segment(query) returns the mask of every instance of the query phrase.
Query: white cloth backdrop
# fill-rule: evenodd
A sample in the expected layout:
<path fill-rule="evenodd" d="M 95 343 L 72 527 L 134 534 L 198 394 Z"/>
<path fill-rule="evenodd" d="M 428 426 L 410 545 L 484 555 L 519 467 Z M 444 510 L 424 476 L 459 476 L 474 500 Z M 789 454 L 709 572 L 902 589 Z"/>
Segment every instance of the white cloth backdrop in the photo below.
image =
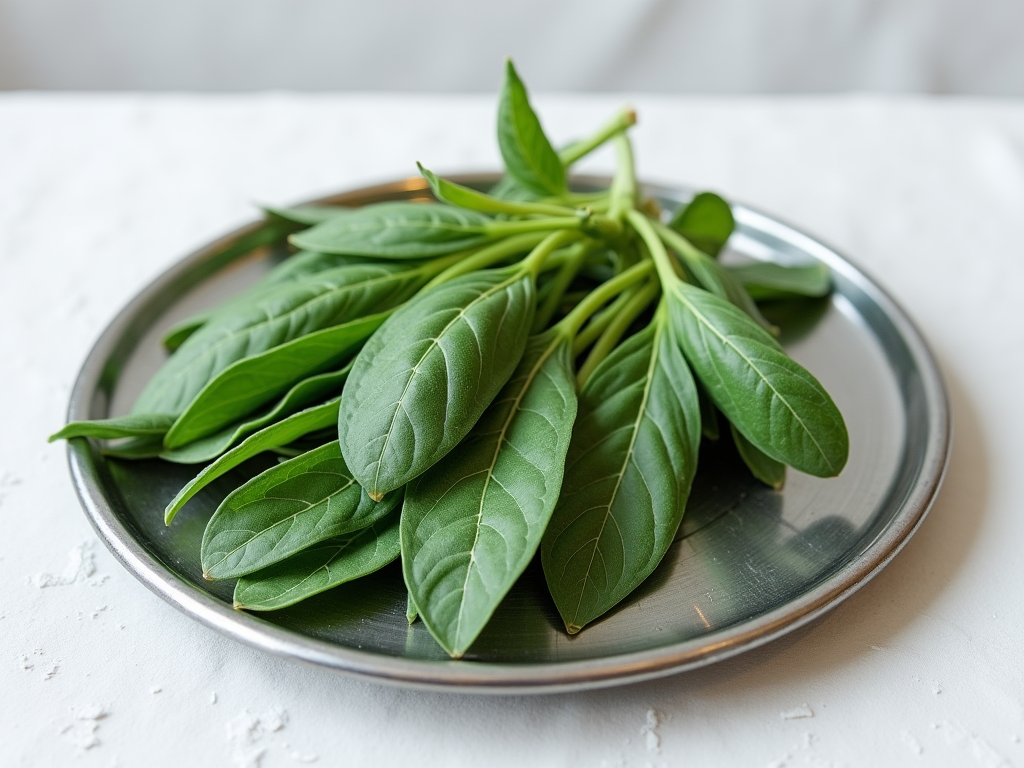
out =
<path fill-rule="evenodd" d="M 474 0 L 45 0 L 0 0 L 0 89 L 267 90 L 493 91 L 500 81 L 502 57 L 513 55 L 534 90 L 711 93 L 870 91 L 1024 95 L 1024 2 L 1017 0 L 519 0 L 497 3 Z"/>

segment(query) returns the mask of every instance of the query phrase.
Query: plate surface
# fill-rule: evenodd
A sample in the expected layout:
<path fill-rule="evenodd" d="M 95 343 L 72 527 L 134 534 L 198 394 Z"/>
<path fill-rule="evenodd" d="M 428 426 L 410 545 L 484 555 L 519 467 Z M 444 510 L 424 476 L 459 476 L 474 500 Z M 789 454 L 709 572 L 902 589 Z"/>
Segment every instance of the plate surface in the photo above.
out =
<path fill-rule="evenodd" d="M 851 594 L 886 565 L 922 521 L 937 492 L 948 460 L 950 441 L 948 407 L 940 374 L 922 339 L 903 312 L 859 270 L 829 248 L 786 225 L 750 209 L 736 205 L 737 228 L 725 257 L 767 259 L 790 263 L 822 261 L 833 270 L 833 296 L 779 314 L 786 350 L 820 379 L 843 413 L 850 431 L 850 461 L 839 479 L 820 480 L 789 469 L 785 490 L 776 493 L 753 480 L 728 446 L 707 446 L 681 530 L 664 560 L 648 581 L 615 610 L 571 639 L 565 633 L 536 563 L 526 571 L 463 661 L 451 662 L 419 621 L 410 628 L 405 619 L 406 593 L 398 565 L 277 612 L 258 615 L 236 612 L 231 605 L 233 581 L 212 583 L 202 578 L 198 555 L 205 521 L 229 491 L 267 464 L 255 459 L 191 500 L 169 529 L 163 525 L 163 507 L 198 469 L 154 461 L 126 462 L 101 457 L 96 444 L 81 439 L 69 441 L 69 463 L 77 492 L 94 527 L 118 559 L 149 588 L 197 620 L 239 640 L 272 653 L 384 682 L 424 688 L 526 693 L 581 689 L 641 680 L 701 666 L 760 645 L 815 618 Z M 159 340 L 169 325 L 246 287 L 283 256 L 282 248 L 240 252 L 233 244 L 256 224 L 233 233 L 187 257 L 138 295 L 107 328 L 85 362 L 71 397 L 69 420 L 96 419 L 124 413 L 164 356 Z M 427 197 L 425 181 L 412 179 L 318 200 L 346 205 Z M 689 199 L 688 189 L 647 186 L 645 190 L 671 208 Z M 455 176 L 462 184 L 485 184 L 495 176 Z M 583 187 L 600 182 L 581 178 Z"/>

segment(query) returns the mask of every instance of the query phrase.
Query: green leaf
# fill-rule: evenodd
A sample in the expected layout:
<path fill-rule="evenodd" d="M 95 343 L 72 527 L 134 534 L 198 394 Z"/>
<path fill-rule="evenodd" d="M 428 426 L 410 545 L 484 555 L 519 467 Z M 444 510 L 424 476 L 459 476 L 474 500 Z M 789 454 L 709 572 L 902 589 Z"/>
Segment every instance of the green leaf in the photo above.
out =
<path fill-rule="evenodd" d="M 133 412 L 182 413 L 200 391 L 233 363 L 255 356 L 308 334 L 397 306 L 418 290 L 427 279 L 426 271 L 405 269 L 393 264 L 364 264 L 344 266 L 280 285 L 248 301 L 229 305 L 212 316 L 205 325 L 186 340 L 149 381 L 133 407 Z"/>
<path fill-rule="evenodd" d="M 739 280 L 716 260 L 699 251 L 683 254 L 686 267 L 697 281 L 704 289 L 728 301 L 741 309 L 763 328 L 773 334 L 777 332 L 777 328 L 764 318 L 754 301 Z"/>
<path fill-rule="evenodd" d="M 735 228 L 735 221 L 729 204 L 718 195 L 708 192 L 703 192 L 696 195 L 689 203 L 678 210 L 672 219 L 669 226 L 681 234 L 703 252 L 713 257 L 717 256 L 725 245 Z"/>
<path fill-rule="evenodd" d="M 266 403 L 282 395 L 298 381 L 338 365 L 349 356 L 385 321 L 389 311 L 374 315 L 315 332 L 269 350 L 259 355 L 241 360 L 231 365 L 205 386 L 179 417 L 165 437 L 165 448 L 170 449 L 178 448 L 198 439 L 212 434 L 247 415 Z"/>
<path fill-rule="evenodd" d="M 492 219 L 482 214 L 437 203 L 385 202 L 363 207 L 292 236 L 291 241 L 296 247 L 320 252 L 400 260 L 420 259 L 447 254 L 482 244 L 491 238 L 480 230 L 492 223 Z"/>
<path fill-rule="evenodd" d="M 229 495 L 219 507 L 209 522 L 203 535 L 201 559 L 205 577 L 209 579 L 232 578 L 255 572 L 321 541 L 365 528 L 383 517 L 398 505 L 401 492 L 386 495 L 379 503 L 371 500 L 348 471 L 336 441 L 270 468 Z"/>
<path fill-rule="evenodd" d="M 577 403 L 570 339 L 555 331 L 533 337 L 516 371 L 467 437 L 451 452 L 407 487 L 401 522 L 403 567 L 411 598 L 429 631 L 448 653 L 458 659 L 469 648 L 515 581 L 533 558 L 558 496 Z"/>
<path fill-rule="evenodd" d="M 728 267 L 731 274 L 742 283 L 750 295 L 756 300 L 779 299 L 798 297 L 806 297 L 819 298 L 827 295 L 831 289 L 830 269 L 823 263 L 793 266 L 787 266 L 770 262 L 755 262 L 749 264 Z"/>
<path fill-rule="evenodd" d="M 391 514 L 367 528 L 314 545 L 272 566 L 239 579 L 234 589 L 234 608 L 242 610 L 265 611 L 283 608 L 319 593 L 374 572 L 394 561 L 400 555 L 398 514 Z"/>
<path fill-rule="evenodd" d="M 777 490 L 784 486 L 786 465 L 768 456 L 761 451 L 742 435 L 734 426 L 730 424 L 730 430 L 739 455 L 755 477 L 762 482 Z"/>
<path fill-rule="evenodd" d="M 535 201 L 541 196 L 525 188 L 521 185 L 511 176 L 506 174 L 487 192 L 492 197 L 504 200 L 524 202 Z"/>
<path fill-rule="evenodd" d="M 278 220 L 298 225 L 313 226 L 340 216 L 349 214 L 355 209 L 341 206 L 308 205 L 283 208 L 263 206 L 262 209 L 269 220 L 274 221 Z"/>
<path fill-rule="evenodd" d="M 772 458 L 815 476 L 836 476 L 845 464 L 848 453 L 848 436 L 842 416 L 825 390 L 811 374 L 785 354 L 777 342 L 739 309 L 712 294 L 678 280 L 667 287 L 672 320 L 688 360 L 717 407 L 754 446 Z"/>
<path fill-rule="evenodd" d="M 411 593 L 407 597 L 407 605 L 406 616 L 408 624 L 411 625 L 418 619 L 418 610 L 414 602 Z"/>
<path fill-rule="evenodd" d="M 173 415 L 158 413 L 138 413 L 108 419 L 72 422 L 48 438 L 48 442 L 77 437 L 87 437 L 101 439 L 112 439 L 136 437 L 162 437 L 169 429 L 175 419 Z"/>
<path fill-rule="evenodd" d="M 315 403 L 339 395 L 351 366 L 347 366 L 340 370 L 312 376 L 297 383 L 271 408 L 257 417 L 234 424 L 219 432 L 191 442 L 179 448 L 164 450 L 161 439 L 159 453 L 160 458 L 174 463 L 185 464 L 205 463 L 217 457 L 246 437 Z"/>
<path fill-rule="evenodd" d="M 571 635 L 618 604 L 654 570 L 672 543 L 684 510 L 696 468 L 701 434 L 698 398 L 694 383 L 662 308 L 648 327 L 625 341 L 598 366 L 581 390 L 579 411 L 569 450 L 561 496 L 542 542 L 542 561 L 549 590 Z"/>
<path fill-rule="evenodd" d="M 516 267 L 468 273 L 420 294 L 399 309 L 366 344 L 357 357 L 344 390 L 339 425 L 343 453 L 352 471 L 373 497 L 398 488 L 426 470 L 463 439 L 515 369 L 524 351 L 535 307 L 535 288 L 532 277 Z"/>
<path fill-rule="evenodd" d="M 526 89 L 509 59 L 506 66 L 506 75 L 499 102 L 498 119 L 498 143 L 506 169 L 519 185 L 539 195 L 562 195 L 568 191 L 565 167 L 544 132 L 537 116 L 531 107 Z"/>
<path fill-rule="evenodd" d="M 205 324 L 216 311 L 210 310 L 196 314 L 174 324 L 165 333 L 162 340 L 163 346 L 169 351 L 174 351 L 190 336 Z"/>
<path fill-rule="evenodd" d="M 561 206 L 535 202 L 506 200 L 445 180 L 418 163 L 418 167 L 424 178 L 428 181 L 435 196 L 443 202 L 466 209 L 492 214 L 565 216 L 574 214 L 574 209 Z"/>
<path fill-rule="evenodd" d="M 169 525 L 178 511 L 197 493 L 217 478 L 239 465 L 262 452 L 288 444 L 308 434 L 333 426 L 337 421 L 340 397 L 299 412 L 260 430 L 204 468 L 197 476 L 183 487 L 165 509 L 165 524 Z"/>

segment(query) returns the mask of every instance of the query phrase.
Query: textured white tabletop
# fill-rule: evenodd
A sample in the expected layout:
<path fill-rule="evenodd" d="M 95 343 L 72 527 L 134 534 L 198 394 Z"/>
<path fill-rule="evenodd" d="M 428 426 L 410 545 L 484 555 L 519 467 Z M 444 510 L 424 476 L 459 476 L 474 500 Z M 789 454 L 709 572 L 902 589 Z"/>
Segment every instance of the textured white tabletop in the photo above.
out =
<path fill-rule="evenodd" d="M 600 692 L 530 697 L 476 697 L 414 692 L 367 683 L 269 657 L 202 627 L 156 597 L 119 566 L 94 536 L 73 492 L 61 444 L 46 445 L 45 436 L 62 425 L 71 385 L 89 348 L 109 320 L 138 290 L 191 249 L 253 217 L 252 202 L 284 203 L 412 173 L 417 159 L 440 172 L 496 168 L 492 99 L 325 96 L 123 96 L 5 94 L 0 96 L 0 506 L 0 748 L 5 766 L 424 766 L 1024 766 L 1024 515 L 1019 493 L 1024 427 L 1024 317 L 1020 297 L 1024 276 L 1024 102 L 872 98 L 633 100 L 642 120 L 634 133 L 641 177 L 713 189 L 794 222 L 847 254 L 892 293 L 925 333 L 946 375 L 956 427 L 952 461 L 943 491 L 922 528 L 885 572 L 825 617 L 758 650 L 695 672 Z M 586 133 L 620 103 L 617 98 L 537 98 L 548 131 L 557 139 Z"/>

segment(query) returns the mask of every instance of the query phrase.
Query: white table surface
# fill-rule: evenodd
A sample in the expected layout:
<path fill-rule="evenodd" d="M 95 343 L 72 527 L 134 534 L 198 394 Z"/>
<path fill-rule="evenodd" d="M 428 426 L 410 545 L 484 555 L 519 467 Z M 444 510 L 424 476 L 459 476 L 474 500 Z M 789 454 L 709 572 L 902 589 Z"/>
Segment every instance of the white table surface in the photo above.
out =
<path fill-rule="evenodd" d="M 95 537 L 71 488 L 62 444 L 46 445 L 45 436 L 62 425 L 71 385 L 90 346 L 119 308 L 182 254 L 253 216 L 252 201 L 280 204 L 412 173 L 417 159 L 439 172 L 495 168 L 492 99 L 343 96 L 79 96 L 0 94 L 0 526 L 0 761 L 6 766 L 494 766 L 1024 766 L 1024 511 L 1017 482 L 1024 471 L 1024 317 L 1020 297 L 1024 280 L 1024 102 L 861 97 L 781 99 L 634 99 L 641 121 L 634 133 L 641 177 L 714 189 L 795 223 L 842 250 L 891 292 L 921 327 L 946 375 L 956 428 L 952 460 L 942 493 L 922 528 L 885 572 L 825 617 L 760 649 L 704 669 L 642 684 L 572 695 L 483 697 L 416 692 L 367 683 L 264 655 L 199 625 L 156 597 L 117 564 Z M 557 141 L 586 133 L 620 103 L 620 98 L 537 98 L 548 131 Z M 606 171 L 609 157 L 598 157 L 589 168 Z"/>

